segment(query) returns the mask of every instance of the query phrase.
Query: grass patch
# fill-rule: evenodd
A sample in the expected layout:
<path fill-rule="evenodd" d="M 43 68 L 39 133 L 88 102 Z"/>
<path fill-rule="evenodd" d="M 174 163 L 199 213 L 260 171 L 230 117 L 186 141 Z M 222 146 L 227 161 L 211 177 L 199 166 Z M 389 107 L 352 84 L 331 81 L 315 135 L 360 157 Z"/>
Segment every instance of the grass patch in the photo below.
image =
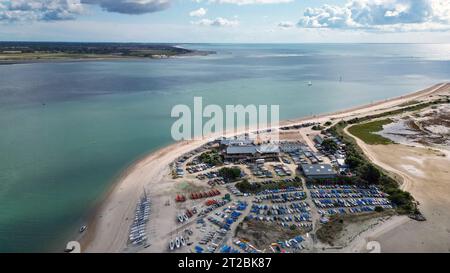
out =
<path fill-rule="evenodd" d="M 332 216 L 328 222 L 320 226 L 316 233 L 317 239 L 326 244 L 333 246 L 339 241 L 343 234 L 341 233 L 350 225 L 356 225 L 360 226 L 366 221 L 370 220 L 377 217 L 382 217 L 394 214 L 392 211 L 384 211 L 382 212 L 377 212 L 365 213 L 353 215 L 338 215 Z"/>
<path fill-rule="evenodd" d="M 357 117 L 352 119 L 348 121 L 349 124 L 353 124 L 360 123 L 366 121 L 372 120 L 378 118 L 390 116 L 400 114 L 407 112 L 411 112 L 421 110 L 429 106 L 437 105 L 443 103 L 449 103 L 449 99 L 448 98 L 446 99 L 437 99 L 432 101 L 416 104 L 398 109 L 384 112 L 382 113 L 371 115 L 366 116 L 359 118 Z"/>
<path fill-rule="evenodd" d="M 357 137 L 366 143 L 371 145 L 380 144 L 389 144 L 393 143 L 392 141 L 379 135 L 374 133 L 382 130 L 384 125 L 392 123 L 392 119 L 385 119 L 383 120 L 378 120 L 366 123 L 351 126 L 348 130 L 351 134 Z"/>
<path fill-rule="evenodd" d="M 213 150 L 214 151 L 210 151 L 202 153 L 199 157 L 199 160 L 203 163 L 210 164 L 216 166 L 222 165 L 223 163 L 223 161 L 221 157 L 217 151 Z"/>
<path fill-rule="evenodd" d="M 265 190 L 269 190 L 282 189 L 292 187 L 302 187 L 302 182 L 300 178 L 299 177 L 295 177 L 294 181 L 290 182 L 280 181 L 273 183 L 269 184 L 265 184 L 258 182 L 254 182 L 250 183 L 248 180 L 244 179 L 244 180 L 235 184 L 236 188 L 240 190 L 241 192 L 246 193 L 256 193 L 261 192 Z"/>
<path fill-rule="evenodd" d="M 276 223 L 251 220 L 245 220 L 238 224 L 234 236 L 236 237 L 249 242 L 257 248 L 262 250 L 268 248 L 270 244 L 281 240 L 287 240 L 293 238 L 298 235 L 302 235 L 306 232 L 304 230 L 297 228 L 295 229 L 285 228 Z"/>
<path fill-rule="evenodd" d="M 230 167 L 232 168 L 226 167 L 224 167 L 219 170 L 219 176 L 223 177 L 223 178 L 226 182 L 230 182 L 235 181 L 239 178 L 241 177 L 241 169 L 237 167 Z"/>

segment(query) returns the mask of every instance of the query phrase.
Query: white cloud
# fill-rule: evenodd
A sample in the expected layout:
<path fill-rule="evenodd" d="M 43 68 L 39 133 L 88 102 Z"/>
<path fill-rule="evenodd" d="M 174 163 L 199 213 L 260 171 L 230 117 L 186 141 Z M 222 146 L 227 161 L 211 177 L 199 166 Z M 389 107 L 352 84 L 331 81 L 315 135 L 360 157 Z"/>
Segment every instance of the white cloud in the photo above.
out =
<path fill-rule="evenodd" d="M 198 21 L 194 22 L 192 22 L 192 24 L 204 26 L 224 27 L 234 27 L 239 25 L 239 21 L 235 20 L 230 20 L 220 17 L 219 17 L 215 19 L 202 19 Z"/>
<path fill-rule="evenodd" d="M 325 5 L 318 8 L 307 8 L 299 22 L 298 26 L 306 28 L 325 28 L 348 29 L 368 29 L 384 31 L 412 31 L 441 30 L 450 29 L 450 1 L 446 0 L 349 0 L 345 6 Z"/>
<path fill-rule="evenodd" d="M 15 1 L 7 0 L 0 0 L 0 21 L 6 21 L 10 22 L 21 21 L 44 21 L 65 20 L 74 19 L 75 17 L 83 12 L 83 7 L 79 0 L 13 0 Z"/>
<path fill-rule="evenodd" d="M 86 5 L 95 5 L 99 6 L 106 11 L 127 14 L 141 14 L 154 12 L 163 10 L 169 7 L 172 0 L 0 0 L 0 21 L 14 22 L 17 21 L 46 21 L 67 20 L 74 19 L 83 12 Z"/>
<path fill-rule="evenodd" d="M 295 26 L 295 23 L 288 21 L 285 21 L 278 23 L 278 27 L 285 28 L 290 28 Z"/>
<path fill-rule="evenodd" d="M 127 14 L 142 14 L 154 12 L 163 10 L 168 8 L 173 0 L 81 0 L 82 4 L 87 4 L 98 5 L 105 10 L 109 12 L 113 12 Z"/>
<path fill-rule="evenodd" d="M 202 17 L 206 15 L 207 11 L 207 10 L 203 8 L 199 8 L 199 9 L 192 11 L 189 13 L 189 16 L 194 17 Z"/>
<path fill-rule="evenodd" d="M 194 0 L 199 3 L 202 2 L 203 2 L 226 4 L 246 5 L 259 4 L 273 4 L 290 3 L 295 1 L 293 0 Z"/>

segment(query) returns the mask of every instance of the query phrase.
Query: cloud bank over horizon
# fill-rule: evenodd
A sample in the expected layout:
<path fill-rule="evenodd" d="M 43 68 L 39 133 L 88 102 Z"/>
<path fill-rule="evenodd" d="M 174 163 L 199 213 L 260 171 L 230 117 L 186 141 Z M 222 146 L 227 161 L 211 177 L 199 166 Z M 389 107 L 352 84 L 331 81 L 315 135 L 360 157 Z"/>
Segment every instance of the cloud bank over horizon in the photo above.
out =
<path fill-rule="evenodd" d="M 213 3 L 226 4 L 245 5 L 265 4 L 275 4 L 290 3 L 296 1 L 294 0 L 194 0 L 195 2 L 200 3 Z"/>
<path fill-rule="evenodd" d="M 400 41 L 429 42 L 450 42 L 450 0 L 323 0 L 319 1 L 303 0 L 0 0 L 0 40 L 23 39 L 30 37 L 39 37 L 33 39 L 53 39 L 57 33 L 63 40 L 82 39 L 86 36 L 111 40 L 152 40 L 159 41 L 172 40 L 207 41 L 211 40 L 236 42 L 241 41 L 251 42 L 259 40 L 266 42 L 303 42 L 310 39 L 317 41 L 327 40 L 334 41 L 376 41 L 382 35 L 384 41 L 396 42 Z M 428 39 L 417 36 L 416 32 L 427 35 Z M 123 30 L 118 36 L 116 31 L 120 26 Z"/>
<path fill-rule="evenodd" d="M 0 21 L 14 22 L 23 21 L 49 21 L 72 20 L 83 14 L 86 10 L 88 6 L 98 6 L 105 11 L 123 14 L 137 15 L 161 11 L 169 8 L 171 4 L 172 0 L 0 0 Z"/>
<path fill-rule="evenodd" d="M 119 13 L 126 14 L 133 14 L 137 15 L 142 14 L 155 12 L 164 10 L 170 7 L 172 0 L 81 0 L 81 4 L 97 5 L 106 11 Z"/>
<path fill-rule="evenodd" d="M 298 27 L 311 28 L 354 29 L 360 29 L 374 31 L 421 31 L 428 30 L 433 31 L 450 29 L 450 1 L 446 0 L 386 0 L 382 1 L 378 0 L 352 0 L 347 2 L 344 6 L 326 5 L 316 8 L 307 8 L 298 23 Z"/>
<path fill-rule="evenodd" d="M 74 19 L 83 12 L 84 9 L 79 0 L 13 0 L 15 1 L 7 0 L 0 0 L 0 21 L 14 22 L 21 21 L 49 21 L 70 20 Z"/>

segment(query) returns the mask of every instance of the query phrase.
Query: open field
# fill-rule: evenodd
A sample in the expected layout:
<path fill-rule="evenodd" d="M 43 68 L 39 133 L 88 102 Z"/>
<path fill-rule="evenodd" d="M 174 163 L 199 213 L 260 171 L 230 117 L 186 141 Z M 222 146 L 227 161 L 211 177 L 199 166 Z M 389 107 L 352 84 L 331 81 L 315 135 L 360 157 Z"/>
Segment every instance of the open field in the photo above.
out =
<path fill-rule="evenodd" d="M 392 143 L 392 141 L 379 135 L 374 133 L 382 131 L 384 125 L 390 124 L 393 121 L 389 119 L 382 120 L 378 120 L 351 126 L 348 130 L 351 134 L 357 137 L 365 142 L 365 143 L 373 145 L 378 144 L 388 144 Z"/>

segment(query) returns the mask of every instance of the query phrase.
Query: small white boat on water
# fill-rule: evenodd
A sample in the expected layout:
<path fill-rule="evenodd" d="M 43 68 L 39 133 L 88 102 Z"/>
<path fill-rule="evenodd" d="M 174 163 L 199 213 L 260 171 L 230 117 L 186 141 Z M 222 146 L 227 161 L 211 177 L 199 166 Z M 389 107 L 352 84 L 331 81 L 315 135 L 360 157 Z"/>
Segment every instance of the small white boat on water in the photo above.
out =
<path fill-rule="evenodd" d="M 312 82 L 310 80 L 308 83 L 308 86 L 312 86 Z"/>
<path fill-rule="evenodd" d="M 79 232 L 82 233 L 88 228 L 86 227 L 88 226 L 84 225 L 80 227 Z"/>

